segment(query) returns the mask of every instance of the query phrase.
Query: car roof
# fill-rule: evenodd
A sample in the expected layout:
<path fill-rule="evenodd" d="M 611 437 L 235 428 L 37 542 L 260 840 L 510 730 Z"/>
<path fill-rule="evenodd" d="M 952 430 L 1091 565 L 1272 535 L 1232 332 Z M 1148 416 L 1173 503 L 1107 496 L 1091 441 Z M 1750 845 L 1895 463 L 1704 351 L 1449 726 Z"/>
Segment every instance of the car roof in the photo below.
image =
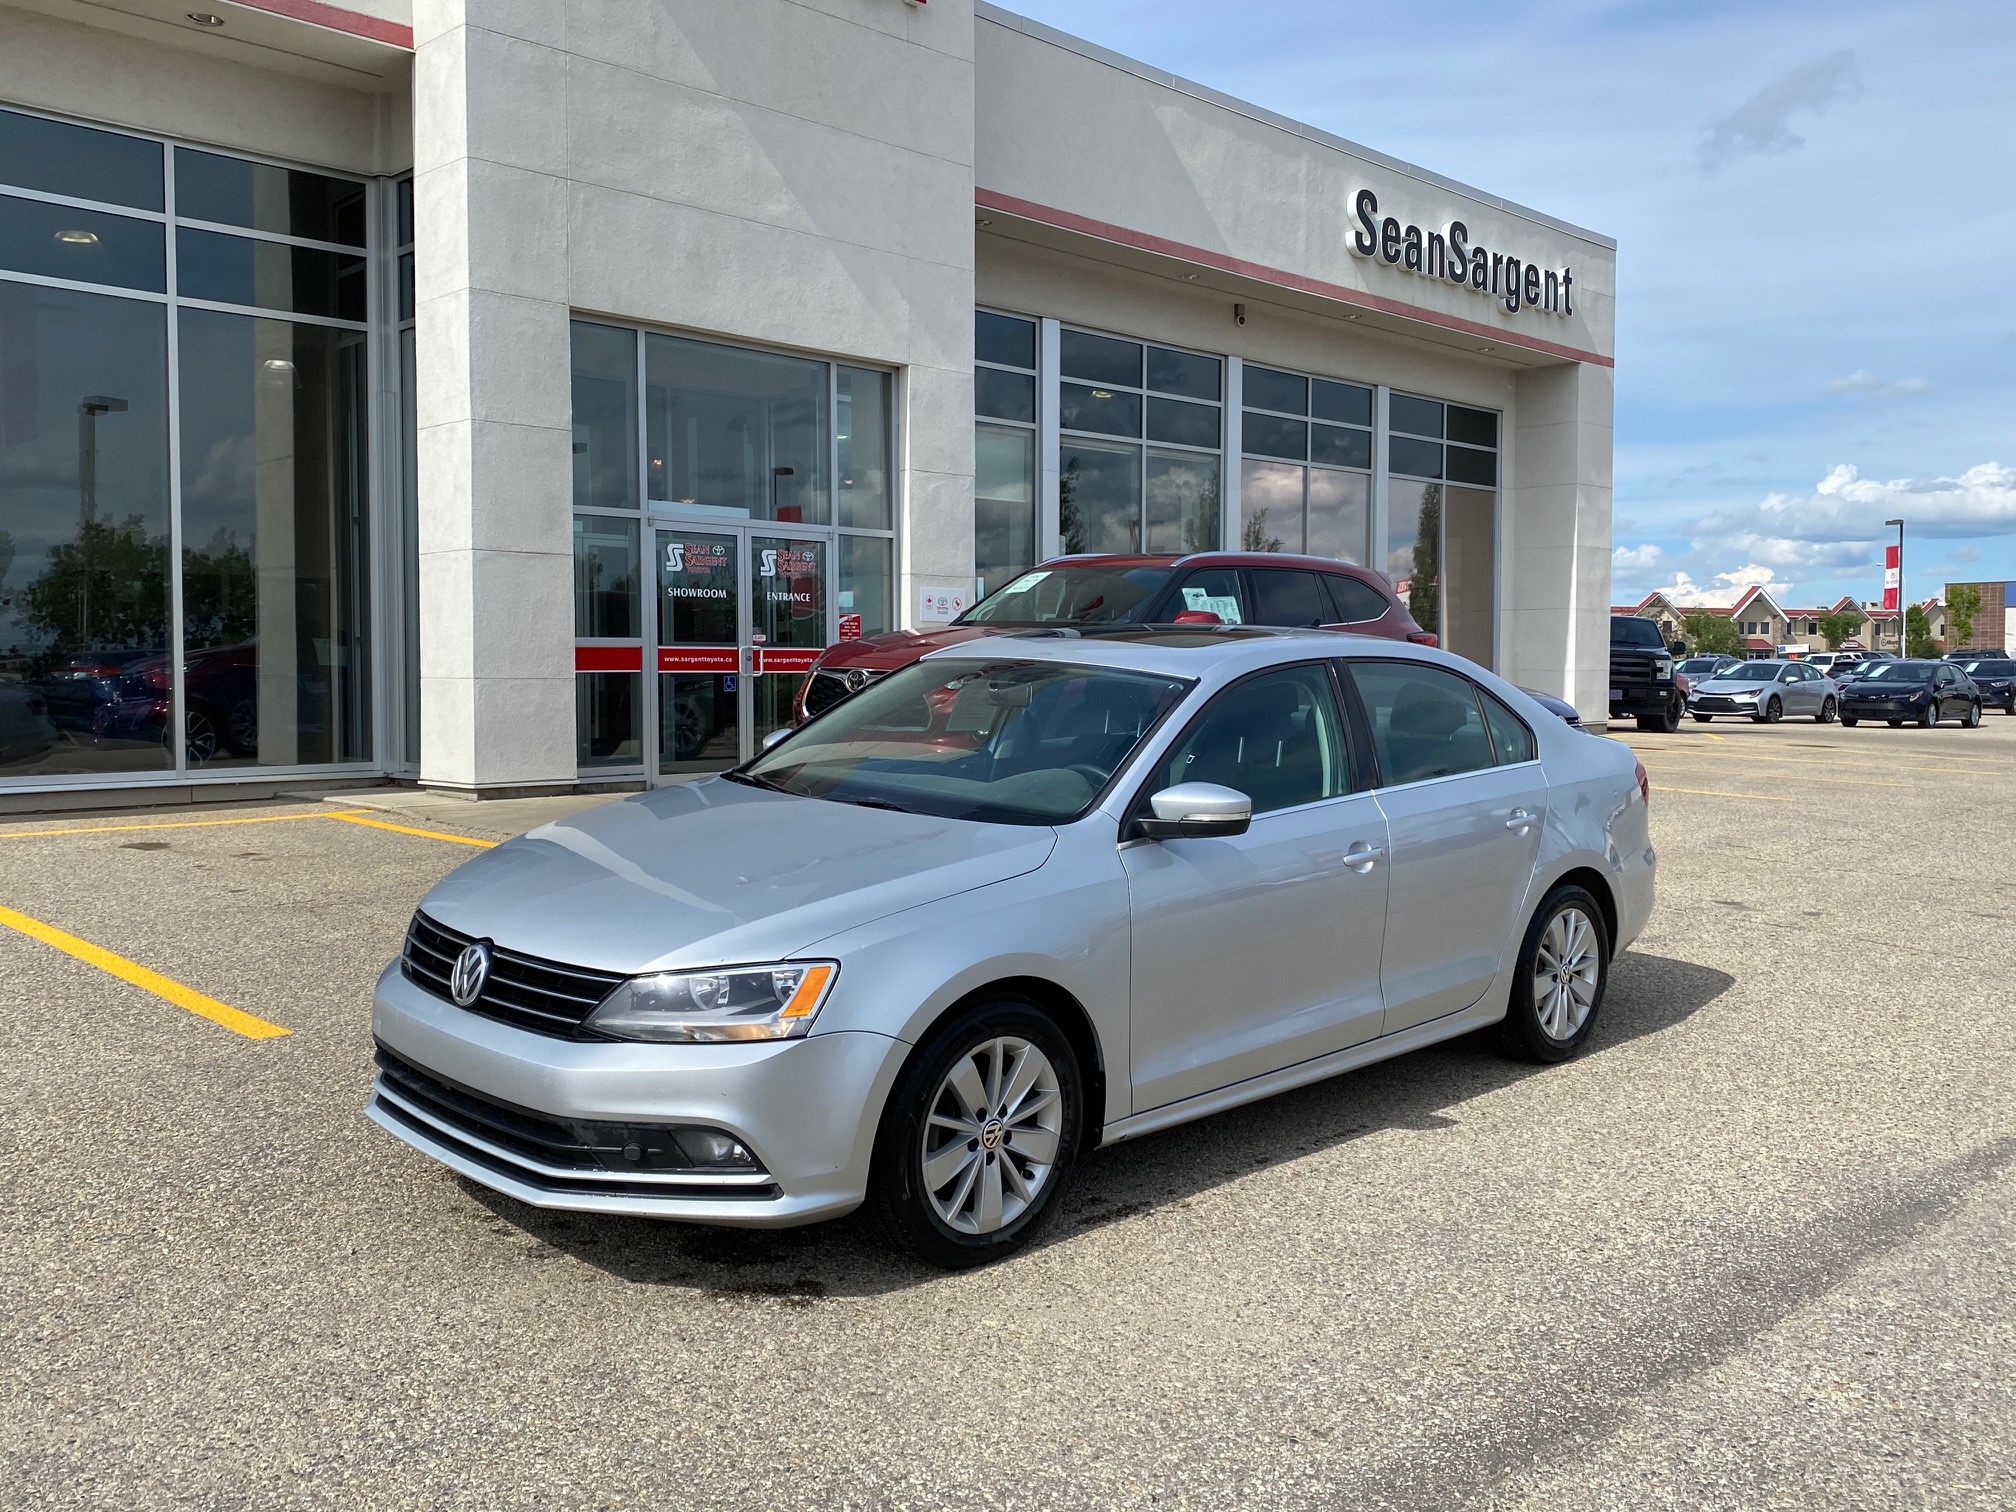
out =
<path fill-rule="evenodd" d="M 1256 627 L 1157 627 L 1129 626 L 1112 629 L 1059 627 L 1014 632 L 932 651 L 924 660 L 1040 660 L 1192 678 L 1221 673 L 1234 676 L 1244 671 L 1315 656 L 1361 655 L 1456 662 L 1459 658 L 1405 642 L 1342 631 Z"/>
<path fill-rule="evenodd" d="M 1053 557 L 1037 565 L 1045 569 L 1065 565 L 1095 565 L 1117 567 L 1141 567 L 1212 566 L 1297 568 L 1366 577 L 1384 581 L 1384 574 L 1337 559 L 1287 553 L 1214 551 L 1184 554 L 1077 554 Z"/>

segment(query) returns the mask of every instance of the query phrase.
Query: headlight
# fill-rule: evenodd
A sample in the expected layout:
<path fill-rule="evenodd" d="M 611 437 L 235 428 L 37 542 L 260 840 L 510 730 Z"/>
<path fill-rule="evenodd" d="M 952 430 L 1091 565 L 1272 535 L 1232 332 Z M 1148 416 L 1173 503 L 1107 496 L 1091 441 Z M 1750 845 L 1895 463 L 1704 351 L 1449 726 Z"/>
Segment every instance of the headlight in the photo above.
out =
<path fill-rule="evenodd" d="M 588 1028 L 623 1039 L 677 1043 L 782 1040 L 806 1035 L 837 977 L 837 962 L 775 964 L 646 975 L 627 980 L 588 1018 Z"/>
<path fill-rule="evenodd" d="M 1731 696 L 1736 699 L 1756 699 L 1759 695 L 1759 689 L 1747 689 L 1734 692 Z"/>
<path fill-rule="evenodd" d="M 1655 658 L 1653 666 L 1655 679 L 1662 680 L 1669 678 L 1673 671 L 1673 661 L 1669 658 Z"/>

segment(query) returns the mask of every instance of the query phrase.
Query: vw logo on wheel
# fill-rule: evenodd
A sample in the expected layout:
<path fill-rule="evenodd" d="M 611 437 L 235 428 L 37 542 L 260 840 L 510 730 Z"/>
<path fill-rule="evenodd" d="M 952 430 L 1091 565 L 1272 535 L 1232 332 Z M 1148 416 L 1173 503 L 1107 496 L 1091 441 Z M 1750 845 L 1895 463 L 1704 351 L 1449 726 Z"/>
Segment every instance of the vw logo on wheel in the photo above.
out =
<path fill-rule="evenodd" d="M 450 995 L 456 1005 L 466 1008 L 475 1003 L 482 993 L 490 971 L 492 956 L 490 944 L 486 941 L 478 941 L 467 946 L 459 955 L 452 970 L 450 981 Z"/>

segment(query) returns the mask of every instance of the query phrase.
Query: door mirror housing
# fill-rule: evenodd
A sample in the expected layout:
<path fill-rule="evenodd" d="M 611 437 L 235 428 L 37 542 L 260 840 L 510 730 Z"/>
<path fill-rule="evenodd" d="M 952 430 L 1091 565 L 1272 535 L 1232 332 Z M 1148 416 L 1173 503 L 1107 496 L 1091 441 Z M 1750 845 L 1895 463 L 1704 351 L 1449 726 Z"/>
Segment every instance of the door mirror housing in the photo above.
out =
<path fill-rule="evenodd" d="M 773 730 L 761 738 L 759 749 L 763 752 L 767 752 L 787 739 L 794 733 L 793 729 L 787 726 Z"/>
<path fill-rule="evenodd" d="M 1218 784 L 1191 782 L 1174 785 L 1154 794 L 1149 801 L 1150 813 L 1138 819 L 1139 831 L 1149 839 L 1232 837 L 1248 831 L 1252 816 L 1252 800 L 1248 795 Z"/>

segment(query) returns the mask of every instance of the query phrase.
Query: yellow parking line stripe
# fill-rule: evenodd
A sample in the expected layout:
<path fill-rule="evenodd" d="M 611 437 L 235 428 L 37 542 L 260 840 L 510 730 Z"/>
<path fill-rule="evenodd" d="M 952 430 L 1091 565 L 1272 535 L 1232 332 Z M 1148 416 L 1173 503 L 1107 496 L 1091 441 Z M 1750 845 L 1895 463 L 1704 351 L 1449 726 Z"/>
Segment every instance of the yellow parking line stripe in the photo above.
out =
<path fill-rule="evenodd" d="M 349 823 L 481 848 L 494 848 L 501 842 L 402 825 L 350 813 L 326 815 Z"/>
<path fill-rule="evenodd" d="M 1719 742 L 1726 741 L 1727 737 L 1723 735 L 1715 734 L 1711 732 L 1705 732 L 1708 738 Z"/>
<path fill-rule="evenodd" d="M 1832 785 L 1850 785 L 1911 790 L 1916 790 L 1918 785 L 1913 783 L 1889 782 L 1871 779 L 1849 779 L 1807 775 L 1785 779 L 1792 782 Z M 1662 772 L 1671 768 L 1663 765 Z"/>
<path fill-rule="evenodd" d="M 1971 767 L 1922 765 L 1907 761 L 1867 761 L 1785 757 L 1739 752 L 1715 752 L 1712 758 L 1714 764 L 1721 765 L 1737 762 L 1758 762 L 1828 767 L 1878 769 L 1900 774 L 2000 776 L 2005 768 L 1998 766 Z M 1633 747 L 1638 754 L 1654 754 L 1661 757 L 1685 760 L 1690 753 L 1655 747 Z M 1696 760 L 1707 753 L 1697 753 Z"/>
<path fill-rule="evenodd" d="M 1739 793 L 1719 790 L 1707 790 L 1652 784 L 1652 790 L 1658 792 L 1672 792 L 1753 800 L 1791 802 L 1796 800 L 1792 797 L 1780 795 L 1763 795 Z"/>
<path fill-rule="evenodd" d="M 249 1039 L 266 1039 L 289 1035 L 289 1030 L 222 1003 L 103 948 L 16 911 L 0 906 L 0 924 L 22 933 Z"/>
<path fill-rule="evenodd" d="M 150 830 L 227 826 L 352 817 L 347 813 L 319 812 L 241 817 L 195 821 L 179 821 L 31 830 L 0 830 L 0 839 L 30 838 Z"/>

